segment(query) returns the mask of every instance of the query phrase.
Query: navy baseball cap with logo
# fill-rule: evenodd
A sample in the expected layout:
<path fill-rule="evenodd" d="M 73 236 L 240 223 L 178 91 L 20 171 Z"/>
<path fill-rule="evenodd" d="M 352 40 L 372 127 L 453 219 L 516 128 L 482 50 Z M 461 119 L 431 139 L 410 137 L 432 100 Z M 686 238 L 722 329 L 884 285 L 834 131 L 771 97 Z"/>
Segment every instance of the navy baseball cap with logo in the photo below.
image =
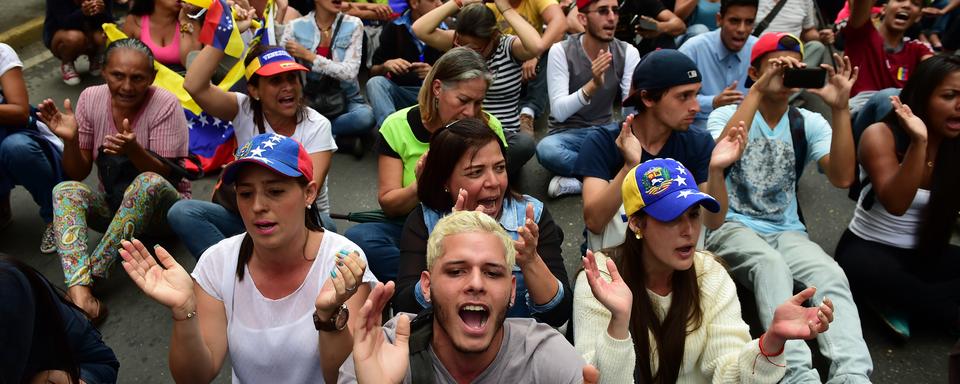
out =
<path fill-rule="evenodd" d="M 630 93 L 623 101 L 623 106 L 634 106 L 639 100 L 641 90 L 652 90 L 668 88 L 675 86 L 701 82 L 701 75 L 695 63 L 688 56 L 674 49 L 661 49 L 649 53 L 642 58 L 639 64 L 635 67 L 632 79 Z"/>
<path fill-rule="evenodd" d="M 646 161 L 633 168 L 627 175 L 622 185 L 622 199 L 625 212 L 627 216 L 631 216 L 638 211 L 642 210 L 655 219 L 662 222 L 671 222 L 692 206 L 698 204 L 712 212 L 718 212 L 720 208 L 718 202 L 708 194 L 701 192 L 689 170 L 679 162 L 670 158 L 659 158 Z"/>
<path fill-rule="evenodd" d="M 299 142 L 291 138 L 273 133 L 267 133 L 256 136 L 239 148 L 236 153 L 236 159 L 226 166 L 222 174 L 222 183 L 231 184 L 235 181 L 240 164 L 251 163 L 263 166 L 275 172 L 291 177 L 304 177 L 308 180 L 313 180 L 313 166 L 309 155 Z"/>

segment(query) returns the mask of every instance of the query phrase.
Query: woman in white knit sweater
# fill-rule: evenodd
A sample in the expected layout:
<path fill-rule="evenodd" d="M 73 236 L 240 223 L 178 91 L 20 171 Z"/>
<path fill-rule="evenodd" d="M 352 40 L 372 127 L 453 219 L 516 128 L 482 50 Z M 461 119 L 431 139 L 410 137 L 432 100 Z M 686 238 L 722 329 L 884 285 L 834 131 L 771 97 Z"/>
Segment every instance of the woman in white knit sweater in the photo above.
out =
<path fill-rule="evenodd" d="M 833 318 L 833 305 L 827 298 L 818 308 L 806 308 L 801 305 L 813 295 L 815 288 L 808 288 L 778 307 L 768 332 L 756 340 L 751 340 L 748 327 L 742 319 L 735 286 L 724 267 L 711 254 L 695 250 L 700 230 L 700 206 L 716 213 L 721 207 L 713 197 L 699 191 L 685 167 L 674 159 L 653 159 L 634 167 L 627 175 L 622 186 L 624 208 L 629 218 L 627 240 L 612 252 L 621 254 L 617 264 L 605 255 L 588 251 L 584 261 L 585 270 L 578 275 L 574 299 L 574 323 L 575 345 L 587 362 L 598 367 L 603 383 L 698 383 L 703 382 L 726 383 L 736 382 L 776 383 L 785 373 L 784 344 L 787 339 L 810 339 L 827 330 Z"/>

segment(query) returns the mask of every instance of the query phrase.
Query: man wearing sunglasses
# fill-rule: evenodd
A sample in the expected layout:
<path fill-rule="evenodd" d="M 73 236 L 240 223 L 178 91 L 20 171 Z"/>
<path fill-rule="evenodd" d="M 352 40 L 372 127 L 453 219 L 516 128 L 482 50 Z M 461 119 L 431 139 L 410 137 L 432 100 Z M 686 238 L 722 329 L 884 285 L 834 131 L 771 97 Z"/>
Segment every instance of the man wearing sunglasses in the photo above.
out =
<path fill-rule="evenodd" d="M 633 72 L 640 59 L 637 48 L 613 37 L 619 18 L 619 8 L 617 0 L 579 0 L 577 5 L 579 9 L 578 19 L 585 29 L 585 33 L 573 35 L 551 47 L 548 58 L 547 76 L 550 105 L 550 133 L 537 144 L 537 157 L 542 166 L 556 175 L 549 183 L 548 194 L 553 197 L 569 194 L 580 194 L 582 183 L 571 174 L 584 139 L 593 131 L 603 129 L 617 131 L 617 125 L 613 118 L 613 104 L 627 97 Z"/>
<path fill-rule="evenodd" d="M 795 191 L 805 163 L 816 162 L 832 185 L 846 189 L 854 180 L 855 155 L 848 104 L 850 91 L 860 70 L 851 66 L 849 58 L 836 56 L 837 67 L 823 66 L 829 74 L 824 88 L 807 90 L 823 99 L 832 109 L 832 122 L 828 123 L 820 114 L 788 106 L 789 97 L 798 90 L 784 86 L 785 72 L 804 67 L 802 41 L 788 33 L 769 33 L 760 37 L 752 48 L 749 75 L 754 83 L 740 105 L 729 105 L 713 110 L 706 126 L 712 137 L 723 137 L 729 131 L 746 127 L 747 145 L 740 158 L 726 169 L 727 204 L 724 223 L 707 234 L 706 247 L 726 261 L 734 278 L 754 292 L 761 324 L 770 322 L 778 304 L 793 295 L 795 283 L 818 288 L 812 300 L 817 306 L 826 298 L 832 300 L 838 310 L 829 332 L 808 336 L 817 338 L 821 353 L 831 361 L 828 383 L 868 383 L 873 366 L 868 349 L 863 339 L 857 311 L 845 274 L 836 262 L 808 237 Z M 783 382 L 820 383 L 820 375 L 812 366 L 810 350 L 803 339 L 786 342 L 787 372 Z"/>

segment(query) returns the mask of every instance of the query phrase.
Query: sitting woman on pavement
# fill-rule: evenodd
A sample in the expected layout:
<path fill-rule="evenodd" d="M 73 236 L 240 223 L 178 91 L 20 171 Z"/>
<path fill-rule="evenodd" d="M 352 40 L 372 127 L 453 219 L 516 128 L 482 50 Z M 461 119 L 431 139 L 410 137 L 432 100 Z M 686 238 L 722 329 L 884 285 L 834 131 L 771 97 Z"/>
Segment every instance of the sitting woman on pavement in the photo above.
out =
<path fill-rule="evenodd" d="M 65 276 L 68 296 L 97 325 L 106 317 L 106 307 L 91 293 L 95 278 L 105 278 L 116 259 L 121 240 L 147 233 L 158 236 L 170 233 L 165 219 L 167 210 L 178 200 L 190 197 L 190 182 L 177 176 L 171 165 L 182 161 L 188 154 L 188 127 L 179 99 L 168 91 L 151 85 L 155 77 L 154 58 L 150 49 L 139 40 L 128 38 L 112 42 L 105 52 L 105 85 L 89 87 L 80 94 L 75 115 L 68 99 L 64 101 L 65 112 L 59 111 L 52 99 L 40 103 L 38 116 L 65 143 L 62 164 L 67 181 L 58 184 L 53 190 L 53 230 Z M 88 226 L 104 233 L 93 253 L 87 254 Z M 81 182 L 90 175 L 93 163 L 97 164 L 100 188 L 95 189 Z"/>
<path fill-rule="evenodd" d="M 815 288 L 809 287 L 777 307 L 768 332 L 751 342 L 748 325 L 742 320 L 735 285 L 722 263 L 712 254 L 695 250 L 701 224 L 701 207 L 716 213 L 721 207 L 709 194 L 701 193 L 695 183 L 681 182 L 690 171 L 674 159 L 652 159 L 634 167 L 624 180 L 622 192 L 625 211 L 629 218 L 626 240 L 620 247 L 611 250 L 611 257 L 589 251 L 583 259 L 584 269 L 578 276 L 574 302 L 575 345 L 590 365 L 594 364 L 602 373 L 604 381 L 613 383 L 740 382 L 777 383 L 785 374 L 784 342 L 791 339 L 810 339 L 827 330 L 833 317 L 833 304 L 827 299 L 816 309 L 801 306 L 815 293 Z"/>
<path fill-rule="evenodd" d="M 229 351 L 234 382 L 335 382 L 337 371 L 350 353 L 352 344 L 351 330 L 358 325 L 359 317 L 348 315 L 357 314 L 375 282 L 357 246 L 341 236 L 322 229 L 314 209 L 319 186 L 312 174 L 312 162 L 302 145 L 288 137 L 272 133 L 256 136 L 238 150 L 237 159 L 224 169 L 222 183 L 236 185 L 238 207 L 247 233 L 226 239 L 212 246 L 198 262 L 191 276 L 161 247 L 154 248 L 160 264 L 138 240 L 123 243 L 124 269 L 145 294 L 171 310 L 173 322 L 169 359 L 170 370 L 176 382 L 210 382 L 217 376 Z"/>
<path fill-rule="evenodd" d="M 123 25 L 123 31 L 127 36 L 139 39 L 151 49 L 157 61 L 176 71 L 182 71 L 186 65 L 186 57 L 189 52 L 200 49 L 201 45 L 198 39 L 201 25 L 187 16 L 181 0 L 135 0 Z"/>
<path fill-rule="evenodd" d="M 467 48 L 456 48 L 446 53 L 438 59 L 424 80 L 424 84 L 419 93 L 417 105 L 399 110 L 386 118 L 379 131 L 380 135 L 375 148 L 378 153 L 379 204 L 386 216 L 394 218 L 402 218 L 409 214 L 418 204 L 417 176 L 422 168 L 423 158 L 429 146 L 431 135 L 450 122 L 466 118 L 480 118 L 502 139 L 504 133 L 498 120 L 481 109 L 484 97 L 492 78 L 479 54 Z M 399 246 L 403 220 L 386 220 L 388 221 L 359 224 L 347 230 L 345 235 L 365 250 L 374 274 L 382 281 L 396 280 L 400 253 Z"/>
<path fill-rule="evenodd" d="M 523 166 L 534 154 L 536 145 L 533 137 L 520 131 L 520 99 L 523 63 L 527 60 L 537 57 L 548 48 L 537 31 L 511 6 L 509 0 L 497 0 L 496 5 L 507 22 L 516 32 L 517 36 L 502 34 L 498 31 L 496 15 L 479 0 L 449 1 L 419 18 L 413 25 L 413 33 L 429 46 L 444 52 L 454 47 L 467 47 L 474 50 L 483 57 L 490 72 L 495 74 L 484 99 L 484 108 L 502 122 L 508 145 L 508 174 L 515 183 Z M 447 30 L 438 28 L 443 21 L 455 15 L 458 22 L 455 30 Z"/>
<path fill-rule="evenodd" d="M 563 233 L 541 201 L 527 195 L 521 195 L 511 192 L 506 172 L 505 148 L 498 136 L 478 119 L 468 118 L 452 123 L 434 134 L 418 182 L 417 196 L 422 203 L 408 216 L 400 241 L 401 251 L 398 282 L 398 294 L 394 301 L 395 311 L 417 313 L 430 305 L 420 288 L 420 274 L 427 268 L 426 251 L 428 237 L 439 219 L 454 210 L 478 210 L 496 219 L 512 238 L 517 257 L 513 273 L 516 278 L 516 304 L 509 309 L 508 317 L 531 317 L 556 327 L 570 319 L 573 298 L 561 252 Z"/>
<path fill-rule="evenodd" d="M 184 83 L 185 88 L 204 111 L 224 121 L 232 121 L 238 146 L 246 143 L 256 135 L 264 133 L 275 133 L 292 138 L 302 144 L 309 153 L 319 191 L 316 203 L 324 228 L 336 231 L 336 227 L 329 215 L 330 207 L 326 180 L 333 152 L 338 150 L 331 133 L 331 123 L 324 117 L 304 103 L 299 73 L 307 70 L 281 48 L 259 46 L 251 51 L 245 60 L 248 94 L 224 91 L 209 81 L 219 62 L 225 57 L 224 52 L 212 46 L 206 46 L 195 59 L 187 73 Z M 184 201 L 174 205 L 168 213 L 172 226 L 194 257 L 199 258 L 207 248 L 226 238 L 244 232 L 243 223 L 231 197 L 219 204 L 206 201 Z"/>
<path fill-rule="evenodd" d="M 882 121 L 872 124 L 863 132 L 858 146 L 862 188 L 852 220 L 837 246 L 836 259 L 848 276 L 854 293 L 877 311 L 895 334 L 903 339 L 910 338 L 910 320 L 922 319 L 955 332 L 960 330 L 960 248 L 950 243 L 960 208 L 960 174 L 956 167 L 960 160 L 960 56 L 937 55 L 920 63 L 904 87 L 899 97 L 890 97 L 893 109 Z"/>

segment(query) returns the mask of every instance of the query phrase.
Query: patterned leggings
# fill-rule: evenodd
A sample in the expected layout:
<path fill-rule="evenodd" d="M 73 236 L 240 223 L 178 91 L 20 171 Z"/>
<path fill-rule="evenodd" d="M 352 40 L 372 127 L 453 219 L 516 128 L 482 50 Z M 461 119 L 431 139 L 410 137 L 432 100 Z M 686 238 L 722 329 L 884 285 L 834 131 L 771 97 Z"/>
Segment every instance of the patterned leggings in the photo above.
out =
<path fill-rule="evenodd" d="M 179 192 L 164 177 L 152 172 L 139 174 L 125 190 L 121 206 L 112 217 L 104 193 L 95 191 L 82 182 L 70 181 L 60 183 L 53 189 L 54 229 L 58 236 L 58 253 L 61 259 L 67 287 L 78 285 L 92 285 L 92 277 L 107 277 L 109 269 L 118 257 L 118 251 L 121 240 L 128 240 L 145 232 L 168 231 L 165 218 L 167 210 L 180 198 Z M 103 237 L 93 253 L 88 256 L 86 251 L 87 245 L 88 216 L 94 229 L 105 229 Z"/>

